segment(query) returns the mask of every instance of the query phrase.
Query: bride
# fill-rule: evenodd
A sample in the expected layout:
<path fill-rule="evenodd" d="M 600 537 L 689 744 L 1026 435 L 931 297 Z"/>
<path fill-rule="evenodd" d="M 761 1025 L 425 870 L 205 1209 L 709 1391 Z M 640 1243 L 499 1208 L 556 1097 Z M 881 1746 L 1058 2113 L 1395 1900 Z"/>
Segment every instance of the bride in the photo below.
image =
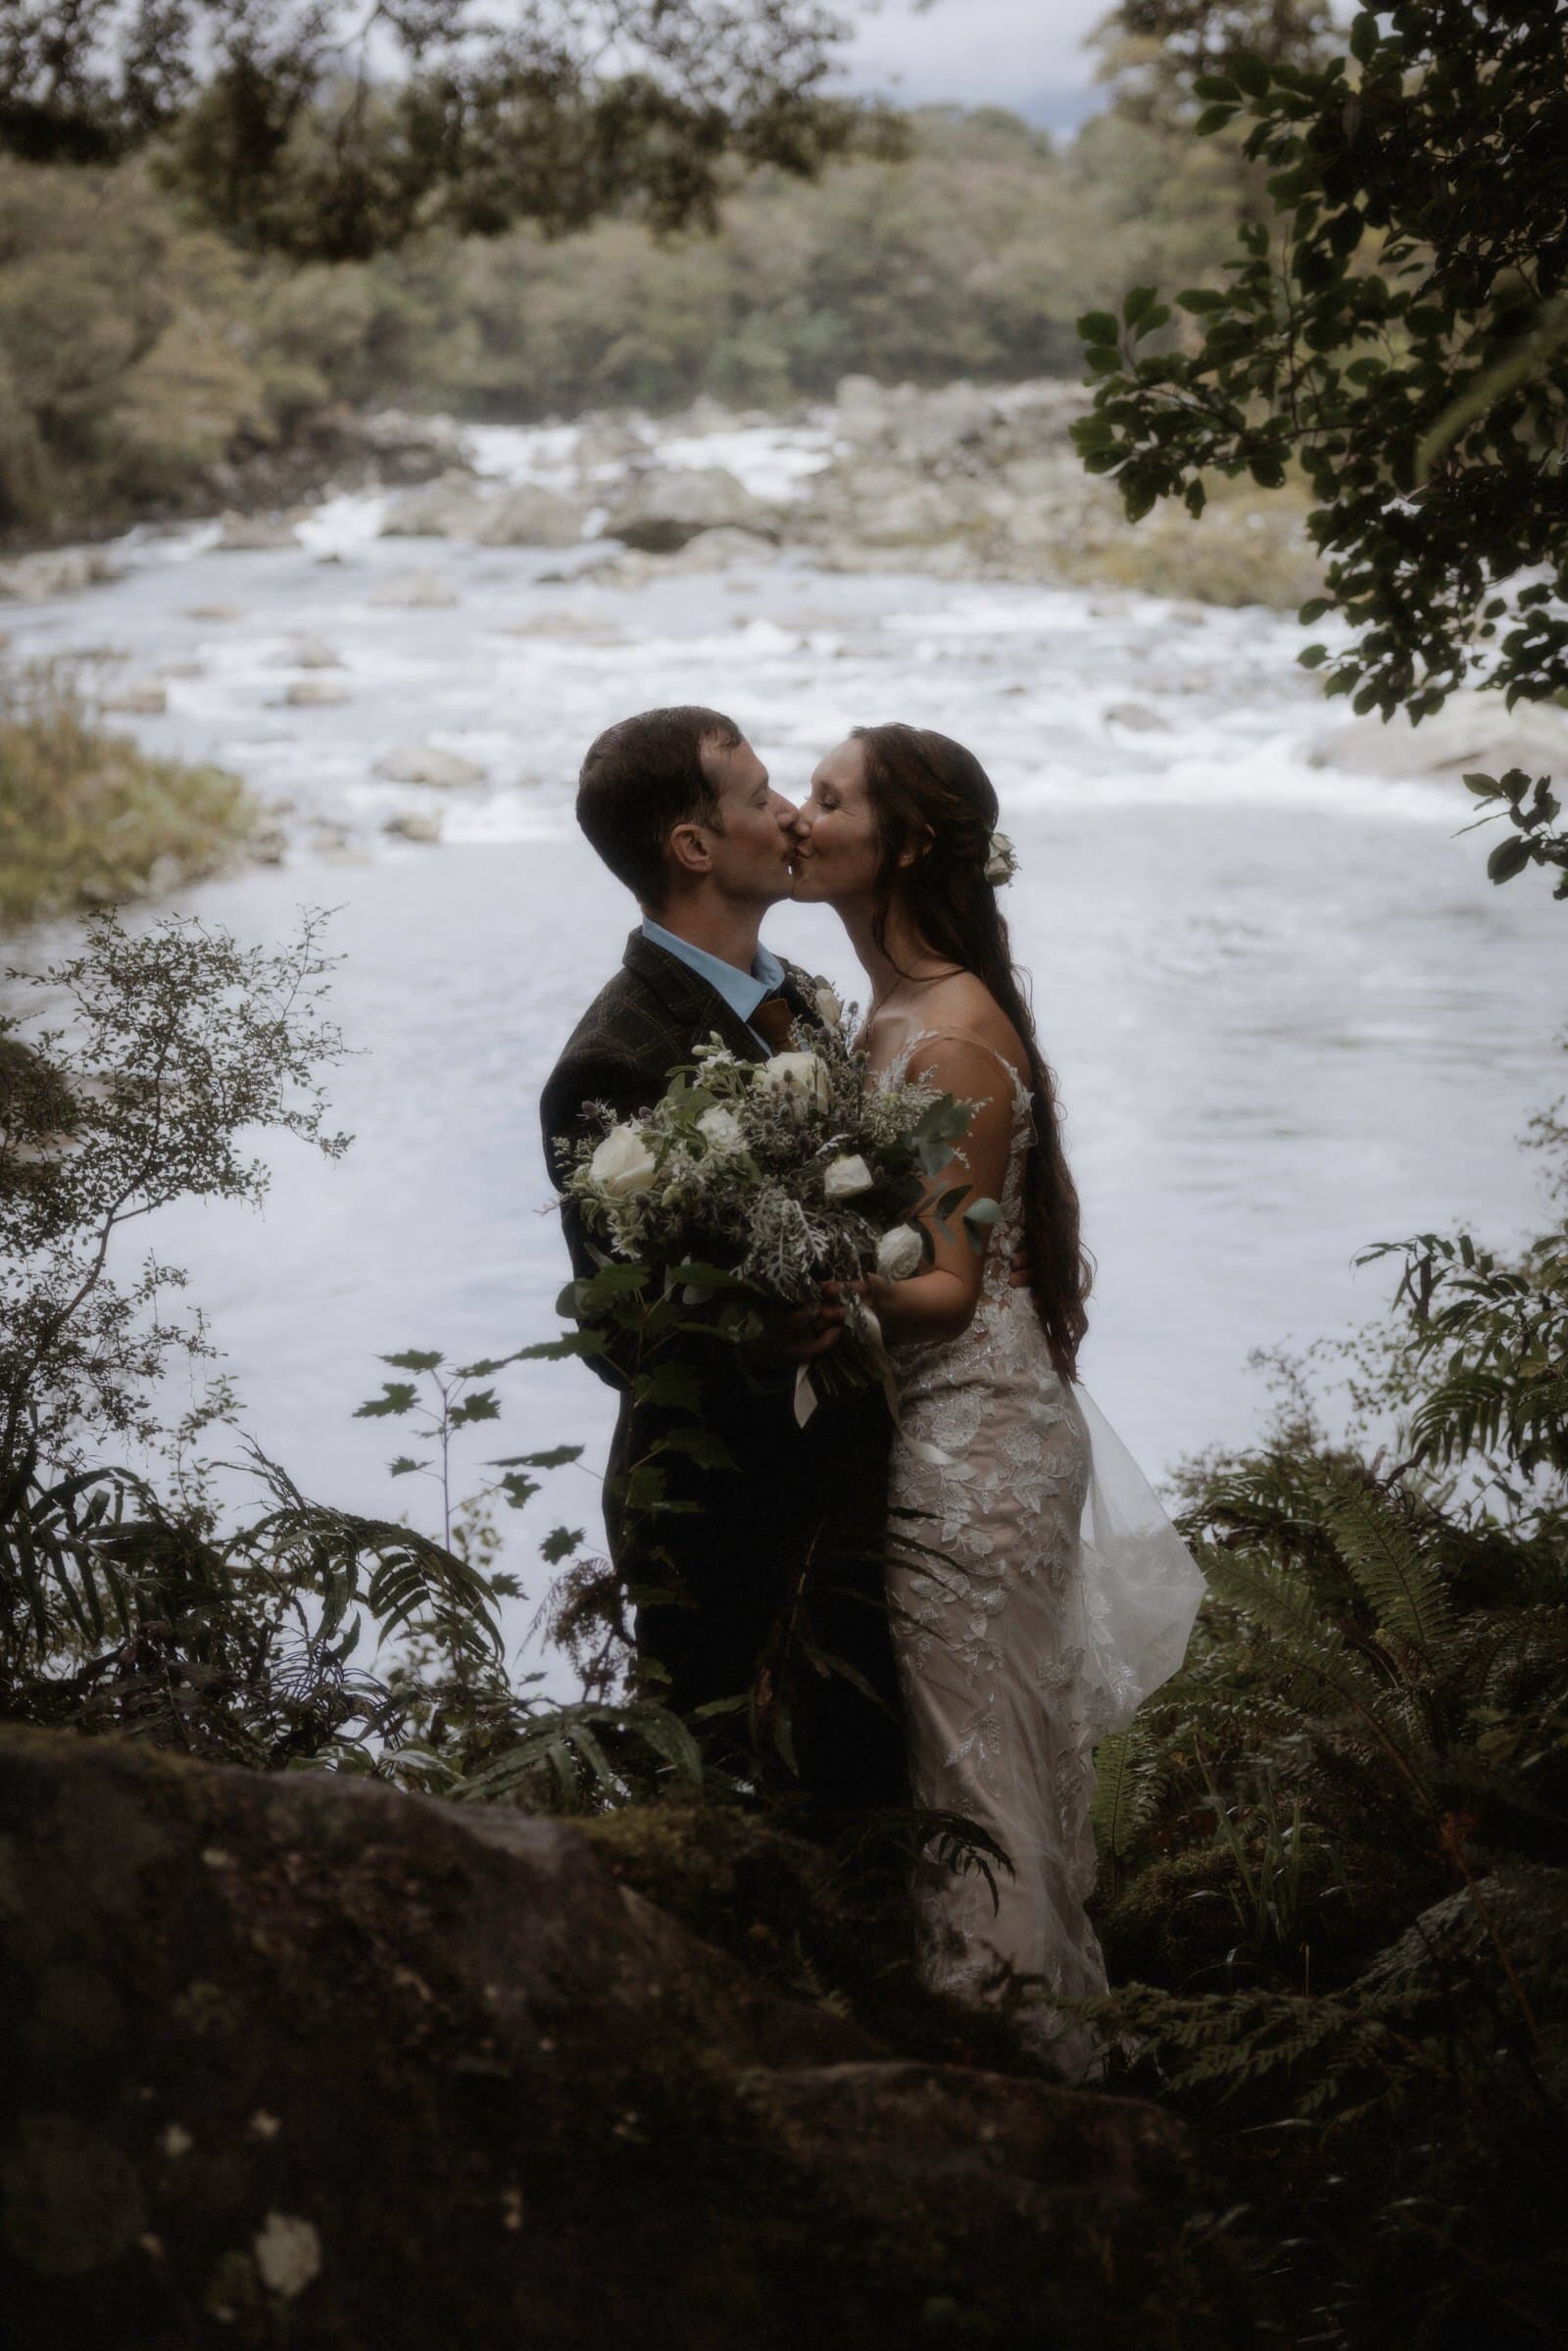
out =
<path fill-rule="evenodd" d="M 1064 2075 L 1082 2080 L 1101 2063 L 1095 2036 L 1052 2014 L 1049 1996 L 1084 1997 L 1106 1987 L 1101 1947 L 1084 1906 L 1094 1887 L 1093 1746 L 1179 1667 L 1203 1588 L 1194 1560 L 1075 1376 L 1091 1272 L 1079 1237 L 1079 1202 L 1062 1149 L 1053 1078 L 1041 1053 L 996 894 L 1013 868 L 992 785 L 971 752 L 931 730 L 892 724 L 858 728 L 819 763 L 797 824 L 797 900 L 829 904 L 843 919 L 872 990 L 860 1043 L 875 1073 L 918 1075 L 976 1107 L 954 1178 L 1002 1210 L 987 1247 L 976 1249 L 956 1212 L 946 1232 L 932 1224 L 929 1269 L 897 1283 L 874 1275 L 858 1287 L 889 1347 L 901 1405 L 890 1491 L 896 1525 L 913 1536 L 888 1567 L 891 1624 L 907 1722 L 912 1801 L 924 1809 L 962 1813 L 992 1834 L 1012 1864 L 994 1879 L 926 1862 L 915 1875 L 921 1965 L 927 1982 L 959 1997 L 982 1998 L 1012 1974 L 1044 1984 L 1030 2032 Z M 1009 1285 L 1008 1256 L 1023 1245 L 1031 1286 Z"/>

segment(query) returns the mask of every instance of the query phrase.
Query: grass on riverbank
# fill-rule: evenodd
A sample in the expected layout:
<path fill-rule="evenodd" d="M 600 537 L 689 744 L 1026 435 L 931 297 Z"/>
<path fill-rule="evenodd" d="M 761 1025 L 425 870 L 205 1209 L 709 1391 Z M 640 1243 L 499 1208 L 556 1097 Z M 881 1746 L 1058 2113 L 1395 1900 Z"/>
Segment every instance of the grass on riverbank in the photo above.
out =
<path fill-rule="evenodd" d="M 256 838 L 262 813 L 240 779 L 215 766 L 195 766 L 147 755 L 126 736 L 101 731 L 74 674 L 60 664 L 41 664 L 0 675 L 0 928 L 151 895 L 220 870 Z"/>

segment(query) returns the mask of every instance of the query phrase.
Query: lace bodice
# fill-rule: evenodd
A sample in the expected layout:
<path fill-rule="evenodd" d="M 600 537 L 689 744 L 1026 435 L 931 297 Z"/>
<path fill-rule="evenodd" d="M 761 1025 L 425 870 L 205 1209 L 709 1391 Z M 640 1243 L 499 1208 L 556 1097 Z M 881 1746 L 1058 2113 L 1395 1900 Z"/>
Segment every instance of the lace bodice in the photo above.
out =
<path fill-rule="evenodd" d="M 974 1317 L 966 1330 L 954 1341 L 919 1343 L 892 1350 L 902 1388 L 919 1386 L 923 1375 L 954 1376 L 967 1362 L 977 1366 L 983 1353 L 1006 1337 L 1025 1341 L 1027 1324 L 1039 1328 L 1031 1299 L 1010 1286 L 1010 1260 L 1023 1236 L 1023 1189 L 1028 1155 L 1035 1137 L 1031 1089 L 1013 1064 L 969 1031 L 933 1029 L 919 1032 L 891 1068 L 902 1075 L 921 1047 L 951 1039 L 990 1058 L 1010 1093 L 1011 1118 L 1006 1162 L 998 1200 L 1000 1217 L 991 1232 Z"/>

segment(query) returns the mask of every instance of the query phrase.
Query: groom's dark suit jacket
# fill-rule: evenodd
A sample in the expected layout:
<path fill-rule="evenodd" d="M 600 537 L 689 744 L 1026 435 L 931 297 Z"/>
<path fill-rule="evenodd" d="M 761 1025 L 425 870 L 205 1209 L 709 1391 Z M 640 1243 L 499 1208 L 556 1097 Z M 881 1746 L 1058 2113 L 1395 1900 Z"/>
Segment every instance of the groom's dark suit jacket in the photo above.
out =
<path fill-rule="evenodd" d="M 905 1801 L 903 1749 L 878 1561 L 885 1524 L 889 1424 L 879 1393 L 819 1407 L 803 1431 L 793 1415 L 793 1371 L 757 1377 L 715 1348 L 702 1352 L 705 1417 L 732 1452 L 736 1470 L 708 1470 L 665 1456 L 671 1496 L 701 1502 L 700 1513 L 645 1518 L 631 1535 L 612 1500 L 605 1513 L 612 1555 L 628 1584 L 670 1584 L 669 1572 L 638 1553 L 656 1543 L 669 1553 L 688 1605 L 647 1605 L 636 1612 L 637 1651 L 669 1674 L 669 1701 L 683 1710 L 747 1690 L 763 1657 L 790 1659 L 795 1741 L 803 1781 L 827 1801 L 848 1805 Z M 570 1171 L 569 1143 L 596 1130 L 586 1106 L 602 1102 L 622 1118 L 648 1107 L 662 1095 L 670 1073 L 714 1033 L 738 1055 L 760 1060 L 767 1050 L 715 990 L 686 964 L 636 930 L 628 940 L 622 966 L 585 1012 L 542 1092 L 541 1115 L 547 1162 L 559 1190 Z M 641 1455 L 660 1424 L 647 1408 L 634 1406 L 622 1374 L 603 1356 L 594 1364 L 623 1395 L 611 1459 L 611 1476 Z M 803 1670 L 799 1644 L 778 1648 L 791 1627 L 849 1663 L 875 1688 L 894 1719 L 880 1713 L 844 1678 Z M 807 975 L 787 965 L 784 992 L 798 1020 L 818 1025 Z M 596 1269 L 570 1202 L 562 1211 L 574 1271 L 584 1278 Z"/>

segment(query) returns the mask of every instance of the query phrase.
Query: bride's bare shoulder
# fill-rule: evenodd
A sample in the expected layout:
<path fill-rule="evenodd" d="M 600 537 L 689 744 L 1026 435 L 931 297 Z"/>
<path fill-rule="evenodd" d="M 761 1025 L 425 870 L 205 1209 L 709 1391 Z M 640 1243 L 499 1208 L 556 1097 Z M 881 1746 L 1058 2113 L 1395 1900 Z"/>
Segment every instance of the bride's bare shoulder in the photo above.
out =
<path fill-rule="evenodd" d="M 960 1033 L 989 1047 L 1020 1070 L 1027 1065 L 1027 1053 L 1014 1025 L 983 982 L 971 972 L 959 972 L 933 985 L 922 1008 L 922 1026 Z"/>

